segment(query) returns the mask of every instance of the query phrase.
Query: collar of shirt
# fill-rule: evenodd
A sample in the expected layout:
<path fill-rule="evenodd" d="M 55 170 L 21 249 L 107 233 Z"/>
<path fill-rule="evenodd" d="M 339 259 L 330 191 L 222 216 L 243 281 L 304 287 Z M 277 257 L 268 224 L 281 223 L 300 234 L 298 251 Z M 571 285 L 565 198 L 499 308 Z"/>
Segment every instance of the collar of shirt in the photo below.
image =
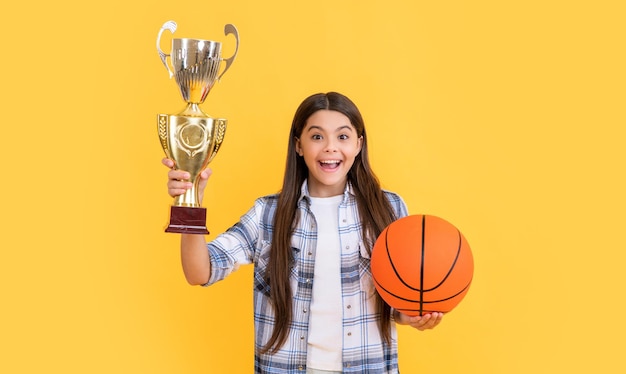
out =
<path fill-rule="evenodd" d="M 301 187 L 300 196 L 298 203 L 299 205 L 302 201 L 306 201 L 307 204 L 310 204 L 310 194 L 308 188 L 308 180 L 305 180 Z M 351 196 L 355 196 L 354 189 L 351 183 L 347 181 L 343 194 L 344 197 L 342 201 L 342 205 L 346 203 Z"/>

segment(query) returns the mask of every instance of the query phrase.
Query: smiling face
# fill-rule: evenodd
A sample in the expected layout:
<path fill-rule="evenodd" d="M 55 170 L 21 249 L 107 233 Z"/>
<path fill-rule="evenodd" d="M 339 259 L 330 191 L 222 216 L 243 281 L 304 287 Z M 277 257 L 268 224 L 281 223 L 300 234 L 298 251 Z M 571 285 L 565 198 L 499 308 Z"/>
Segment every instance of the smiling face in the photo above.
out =
<path fill-rule="evenodd" d="M 308 169 L 308 183 L 309 193 L 314 197 L 326 197 L 339 195 L 343 193 L 347 182 L 347 175 L 361 149 L 363 137 L 359 137 L 354 127 L 347 116 L 337 111 L 329 110 L 319 110 L 312 114 L 307 120 L 300 137 L 296 139 L 295 149 L 298 154 L 303 157 Z"/>

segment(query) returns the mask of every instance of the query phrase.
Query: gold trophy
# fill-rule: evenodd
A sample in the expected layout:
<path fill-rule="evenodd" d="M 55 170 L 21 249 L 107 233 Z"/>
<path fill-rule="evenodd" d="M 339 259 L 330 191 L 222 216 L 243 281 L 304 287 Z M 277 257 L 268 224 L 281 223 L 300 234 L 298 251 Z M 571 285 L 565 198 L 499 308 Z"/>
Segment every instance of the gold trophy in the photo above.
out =
<path fill-rule="evenodd" d="M 176 197 L 170 211 L 170 221 L 165 231 L 174 233 L 209 234 L 206 225 L 206 209 L 199 205 L 198 191 L 199 175 L 216 155 L 223 141 L 228 120 L 213 118 L 200 109 L 199 104 L 203 103 L 210 90 L 229 68 L 237 55 L 239 43 L 238 31 L 232 24 L 226 24 L 224 31 L 226 36 L 233 34 L 237 40 L 234 54 L 228 59 L 221 58 L 221 43 L 213 41 L 187 38 L 172 39 L 172 46 L 170 54 L 164 53 L 160 47 L 161 34 L 167 29 L 173 34 L 177 27 L 175 21 L 167 21 L 161 28 L 158 34 L 156 44 L 159 55 L 171 78 L 174 78 L 187 105 L 179 114 L 158 114 L 158 134 L 161 145 L 167 157 L 175 162 L 175 168 L 189 172 L 193 187 L 181 195 Z M 223 71 L 218 75 L 222 62 L 226 62 Z M 166 58 L 170 56 L 171 70 Z"/>

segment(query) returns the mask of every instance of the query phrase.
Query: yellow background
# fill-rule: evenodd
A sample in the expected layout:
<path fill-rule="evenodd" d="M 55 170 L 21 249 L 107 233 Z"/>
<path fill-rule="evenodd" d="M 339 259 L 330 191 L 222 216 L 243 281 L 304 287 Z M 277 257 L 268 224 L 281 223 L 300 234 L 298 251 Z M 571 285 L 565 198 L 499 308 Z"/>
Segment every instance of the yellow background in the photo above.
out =
<path fill-rule="evenodd" d="M 246 267 L 224 282 L 208 289 L 187 286 L 180 270 L 177 235 L 162 233 L 172 199 L 165 193 L 166 172 L 156 131 L 156 115 L 180 110 L 184 103 L 158 57 L 154 43 L 160 26 L 170 18 L 180 25 L 174 36 L 223 40 L 225 57 L 233 53 L 234 39 L 223 35 L 223 24 L 236 24 L 242 43 L 237 59 L 202 107 L 206 112 L 229 119 L 225 142 L 212 165 L 215 172 L 205 198 L 212 236 L 233 224 L 258 196 L 277 191 L 282 177 L 289 124 L 297 104 L 311 93 L 334 90 L 348 94 L 362 110 L 369 130 L 371 158 L 384 187 L 401 193 L 412 212 L 442 216 L 460 228 L 472 247 L 476 265 L 474 282 L 465 300 L 432 332 L 400 328 L 400 362 L 403 373 L 616 373 L 626 371 L 623 358 L 625 262 L 625 113 L 624 7 L 620 1 L 486 1 L 198 1 L 40 1 L 2 3 L 1 107 L 2 197 L 0 280 L 0 373 L 251 373 L 253 367 L 251 269 Z"/>

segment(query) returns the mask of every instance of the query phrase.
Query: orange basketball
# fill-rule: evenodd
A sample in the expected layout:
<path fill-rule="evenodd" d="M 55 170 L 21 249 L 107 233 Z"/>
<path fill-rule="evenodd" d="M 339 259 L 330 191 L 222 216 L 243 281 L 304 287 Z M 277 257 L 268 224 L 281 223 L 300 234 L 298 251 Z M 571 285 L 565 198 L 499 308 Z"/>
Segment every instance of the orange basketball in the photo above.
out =
<path fill-rule="evenodd" d="M 385 228 L 376 241 L 371 254 L 371 269 L 376 289 L 383 299 L 392 307 L 408 315 L 422 315 L 432 312 L 450 312 L 464 298 L 469 289 L 473 275 L 473 257 L 469 246 L 465 238 L 457 228 L 443 219 L 429 215 L 410 215 L 395 221 Z"/>

